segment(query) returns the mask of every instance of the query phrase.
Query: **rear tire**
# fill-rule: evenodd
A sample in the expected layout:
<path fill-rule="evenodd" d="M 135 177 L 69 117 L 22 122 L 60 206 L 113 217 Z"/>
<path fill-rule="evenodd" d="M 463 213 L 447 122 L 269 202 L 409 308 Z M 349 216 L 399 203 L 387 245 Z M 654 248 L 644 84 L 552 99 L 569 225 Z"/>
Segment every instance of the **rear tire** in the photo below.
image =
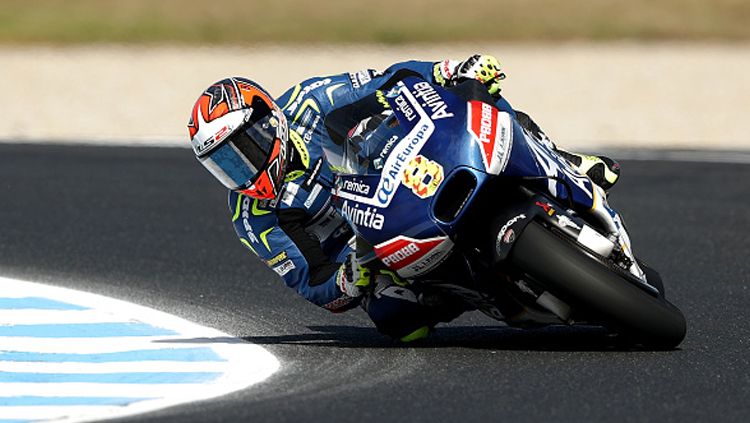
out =
<path fill-rule="evenodd" d="M 572 240 L 568 241 L 553 233 L 536 221 L 528 225 L 514 245 L 510 257 L 512 262 L 553 294 L 590 318 L 595 319 L 637 343 L 651 348 L 674 348 L 684 339 L 686 332 L 686 321 L 681 311 L 662 297 L 656 298 L 636 286 L 624 277 L 609 269 L 605 264 L 574 245 Z"/>

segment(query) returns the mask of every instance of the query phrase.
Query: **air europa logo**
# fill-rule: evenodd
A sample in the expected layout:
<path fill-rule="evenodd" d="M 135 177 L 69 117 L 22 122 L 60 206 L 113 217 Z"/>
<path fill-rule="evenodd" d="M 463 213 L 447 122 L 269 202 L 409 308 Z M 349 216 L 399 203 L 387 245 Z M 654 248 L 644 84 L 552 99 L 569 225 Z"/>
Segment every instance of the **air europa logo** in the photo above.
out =
<path fill-rule="evenodd" d="M 411 138 L 407 144 L 403 142 L 400 144 L 406 144 L 405 148 L 390 156 L 382 173 L 382 177 L 377 194 L 377 199 L 380 204 L 386 205 L 399 185 L 406 162 L 411 159 L 412 153 L 416 153 L 418 150 L 417 146 L 421 146 L 422 142 L 429 136 L 428 133 L 429 125 L 423 124 Z"/>
<path fill-rule="evenodd" d="M 370 186 L 374 192 L 368 195 L 358 195 L 340 188 L 338 194 L 342 199 L 352 200 L 364 205 L 369 205 L 379 208 L 388 206 L 392 200 L 402 182 L 403 172 L 412 159 L 418 155 L 420 151 L 432 135 L 435 129 L 435 124 L 428 116 L 426 110 L 418 104 L 411 91 L 403 88 L 404 84 L 400 81 L 399 86 L 403 87 L 398 91 L 414 110 L 419 119 L 406 136 L 393 142 L 393 146 L 382 167 L 380 177 L 376 188 L 374 181 Z M 374 163 L 376 167 L 381 168 L 381 161 L 379 156 Z"/>

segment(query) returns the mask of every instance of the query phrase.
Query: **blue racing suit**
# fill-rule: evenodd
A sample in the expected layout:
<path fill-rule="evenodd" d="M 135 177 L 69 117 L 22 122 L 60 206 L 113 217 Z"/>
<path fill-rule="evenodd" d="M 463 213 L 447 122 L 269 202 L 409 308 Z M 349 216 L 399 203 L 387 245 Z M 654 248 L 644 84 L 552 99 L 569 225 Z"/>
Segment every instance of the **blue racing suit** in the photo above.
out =
<path fill-rule="evenodd" d="M 235 229 L 243 244 L 263 260 L 284 280 L 285 284 L 313 303 L 334 312 L 344 311 L 355 307 L 359 301 L 342 293 L 336 282 L 343 260 L 353 249 L 353 231 L 332 204 L 333 171 L 330 158 L 339 155 L 349 130 L 371 114 L 370 110 L 383 100 L 378 98 L 377 92 L 387 90 L 406 76 L 417 76 L 434 83 L 433 70 L 435 62 L 409 61 L 395 64 L 382 73 L 371 70 L 308 79 L 291 88 L 276 100 L 288 119 L 290 142 L 295 165 L 289 169 L 280 195 L 275 200 L 257 200 L 232 191 L 229 192 L 229 204 Z M 436 321 L 427 321 L 412 309 L 402 314 L 399 303 L 392 299 L 390 303 L 368 301 L 368 313 L 380 331 L 393 336 L 401 337 L 424 325 L 434 325 Z M 502 110 L 514 113 L 509 104 L 501 98 L 496 105 Z M 408 318 L 393 318 L 399 314 Z"/>

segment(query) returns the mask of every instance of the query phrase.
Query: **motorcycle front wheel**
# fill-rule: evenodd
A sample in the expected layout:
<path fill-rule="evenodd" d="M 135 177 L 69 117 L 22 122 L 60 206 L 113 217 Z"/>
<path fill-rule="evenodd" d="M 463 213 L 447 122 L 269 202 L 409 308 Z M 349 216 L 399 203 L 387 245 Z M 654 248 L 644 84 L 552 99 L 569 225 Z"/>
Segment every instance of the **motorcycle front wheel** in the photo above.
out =
<path fill-rule="evenodd" d="M 515 243 L 509 259 L 522 271 L 577 311 L 623 335 L 633 342 L 651 348 L 667 349 L 676 347 L 684 339 L 686 332 L 686 321 L 681 311 L 661 296 L 657 298 L 637 286 L 625 276 L 613 270 L 600 258 L 584 250 L 573 241 L 553 232 L 537 222 L 531 222 Z"/>

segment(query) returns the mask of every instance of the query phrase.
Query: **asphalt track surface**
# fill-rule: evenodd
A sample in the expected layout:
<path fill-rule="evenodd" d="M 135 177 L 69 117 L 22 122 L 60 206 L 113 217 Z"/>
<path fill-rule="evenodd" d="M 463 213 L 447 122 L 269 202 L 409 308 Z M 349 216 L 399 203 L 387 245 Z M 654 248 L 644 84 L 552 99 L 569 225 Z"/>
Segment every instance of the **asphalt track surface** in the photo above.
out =
<path fill-rule="evenodd" d="M 677 161 L 623 161 L 623 181 L 613 190 L 611 202 L 626 217 L 637 253 L 664 275 L 668 297 L 683 310 L 688 321 L 688 338 L 674 351 L 622 351 L 597 329 L 560 327 L 526 332 L 502 327 L 474 312 L 444 327 L 422 344 L 403 346 L 377 334 L 360 310 L 336 316 L 309 304 L 281 284 L 275 275 L 245 251 L 233 233 L 224 190 L 195 161 L 189 149 L 0 145 L 0 274 L 90 291 L 156 308 L 223 331 L 264 346 L 280 359 L 283 368 L 261 385 L 219 399 L 166 409 L 123 421 L 172 422 L 197 421 L 412 421 L 747 421 L 750 417 L 750 324 L 747 306 L 750 302 L 750 165 Z M 226 339 L 196 339 L 195 343 L 232 342 Z"/>

